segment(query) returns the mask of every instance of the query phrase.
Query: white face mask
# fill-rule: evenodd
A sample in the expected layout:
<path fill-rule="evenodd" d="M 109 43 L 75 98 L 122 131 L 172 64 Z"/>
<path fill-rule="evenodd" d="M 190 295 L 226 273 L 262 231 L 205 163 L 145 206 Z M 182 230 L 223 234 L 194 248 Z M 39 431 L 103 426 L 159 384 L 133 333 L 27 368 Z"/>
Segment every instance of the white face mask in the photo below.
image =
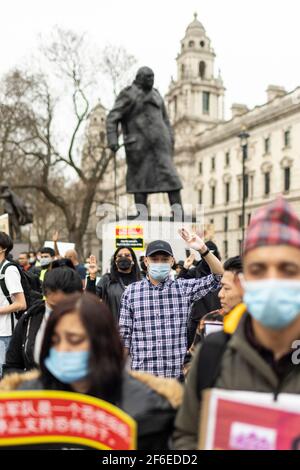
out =
<path fill-rule="evenodd" d="M 44 267 L 49 266 L 52 262 L 53 261 L 52 258 L 41 258 L 40 263 L 42 267 Z"/>

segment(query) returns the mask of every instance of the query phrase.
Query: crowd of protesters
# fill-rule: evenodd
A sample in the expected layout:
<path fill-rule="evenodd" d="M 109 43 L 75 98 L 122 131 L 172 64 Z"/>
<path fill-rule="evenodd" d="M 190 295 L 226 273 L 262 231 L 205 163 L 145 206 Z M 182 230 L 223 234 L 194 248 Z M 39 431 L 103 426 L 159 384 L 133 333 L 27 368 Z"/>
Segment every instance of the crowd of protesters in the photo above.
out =
<path fill-rule="evenodd" d="M 300 372 L 291 359 L 293 341 L 300 339 L 300 220 L 290 205 L 281 197 L 254 213 L 248 228 L 242 255 L 228 259 L 222 264 L 217 246 L 211 241 L 204 242 L 198 235 L 190 233 L 184 228 L 180 230 L 182 242 L 192 253 L 183 261 L 175 260 L 172 246 L 165 240 L 155 240 L 149 243 L 144 257 L 138 260 L 132 248 L 119 247 L 112 256 L 110 270 L 99 279 L 96 257 L 92 255 L 81 265 L 76 250 L 69 250 L 64 257 L 59 256 L 56 234 L 53 248 L 44 247 L 38 252 L 20 253 L 16 262 L 11 259 L 13 243 L 9 236 L 0 231 L 0 390 L 66 390 L 94 396 L 114 404 L 134 418 L 138 426 L 138 449 L 165 449 L 194 450 L 198 448 L 202 394 L 203 390 L 214 387 L 223 389 L 272 393 L 300 393 Z M 200 261 L 195 261 L 194 252 L 200 253 Z"/>

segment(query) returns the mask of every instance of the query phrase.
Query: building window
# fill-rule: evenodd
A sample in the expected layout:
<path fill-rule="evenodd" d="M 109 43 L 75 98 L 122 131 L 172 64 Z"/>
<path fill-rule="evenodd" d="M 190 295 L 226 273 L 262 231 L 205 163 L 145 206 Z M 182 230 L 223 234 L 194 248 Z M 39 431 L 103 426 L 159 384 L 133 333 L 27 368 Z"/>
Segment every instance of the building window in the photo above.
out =
<path fill-rule="evenodd" d="M 215 190 L 215 186 L 212 186 L 211 189 L 211 206 L 214 207 L 215 205 L 215 196 L 216 192 Z"/>
<path fill-rule="evenodd" d="M 268 172 L 264 174 L 264 192 L 265 196 L 269 195 L 270 193 L 270 172 Z"/>
<path fill-rule="evenodd" d="M 249 213 L 248 216 L 248 226 L 250 224 L 251 218 L 251 213 Z"/>
<path fill-rule="evenodd" d="M 199 190 L 198 193 L 198 202 L 201 206 L 202 204 L 202 200 L 203 194 L 202 190 Z"/>
<path fill-rule="evenodd" d="M 238 214 L 238 227 L 241 228 L 242 228 L 243 223 L 242 218 L 243 218 L 241 213 L 239 216 Z"/>
<path fill-rule="evenodd" d="M 205 43 L 202 39 L 202 41 L 200 41 L 200 45 L 202 48 L 205 47 Z"/>
<path fill-rule="evenodd" d="M 228 241 L 226 240 L 224 240 L 223 244 L 224 258 L 227 259 L 228 257 Z"/>
<path fill-rule="evenodd" d="M 191 48 L 195 46 L 195 42 L 193 41 L 189 41 L 188 46 Z"/>
<path fill-rule="evenodd" d="M 100 143 L 103 144 L 104 144 L 106 136 L 105 132 L 103 131 L 101 131 L 100 134 Z"/>
<path fill-rule="evenodd" d="M 243 192 L 244 190 L 244 196 L 245 200 L 248 200 L 249 196 L 249 175 L 244 175 L 244 187 Z"/>
<path fill-rule="evenodd" d="M 202 175 L 202 162 L 199 162 L 199 174 Z"/>
<path fill-rule="evenodd" d="M 284 147 L 290 147 L 291 145 L 291 134 L 290 130 L 288 130 L 284 132 Z"/>
<path fill-rule="evenodd" d="M 270 152 L 270 147 L 271 143 L 270 141 L 270 137 L 266 138 L 264 140 L 264 152 L 265 154 L 269 154 Z"/>
<path fill-rule="evenodd" d="M 250 198 L 253 199 L 254 183 L 254 175 L 250 175 Z"/>
<path fill-rule="evenodd" d="M 177 97 L 175 94 L 174 99 L 174 114 L 176 118 L 177 112 Z"/>
<path fill-rule="evenodd" d="M 211 160 L 211 170 L 214 171 L 215 171 L 215 157 L 212 157 Z"/>
<path fill-rule="evenodd" d="M 224 232 L 227 233 L 228 231 L 228 216 L 225 216 L 224 219 Z"/>
<path fill-rule="evenodd" d="M 225 165 L 227 168 L 230 164 L 230 153 L 228 152 L 226 152 L 225 157 Z"/>
<path fill-rule="evenodd" d="M 206 63 L 203 61 L 202 60 L 199 64 L 199 75 L 201 79 L 204 79 L 205 77 L 206 67 Z"/>
<path fill-rule="evenodd" d="M 203 92 L 202 96 L 203 98 L 203 114 L 209 114 L 210 108 L 210 93 L 208 92 Z"/>
<path fill-rule="evenodd" d="M 181 79 L 184 79 L 185 77 L 185 66 L 183 63 L 181 66 Z"/>
<path fill-rule="evenodd" d="M 227 205 L 230 201 L 230 183 L 228 182 L 226 183 L 225 184 L 225 202 Z"/>
<path fill-rule="evenodd" d="M 291 174 L 289 166 L 288 168 L 284 168 L 284 192 L 288 192 L 290 189 L 290 176 Z"/>
<path fill-rule="evenodd" d="M 214 219 L 212 219 L 214 218 L 210 219 L 210 225 L 214 225 Z"/>

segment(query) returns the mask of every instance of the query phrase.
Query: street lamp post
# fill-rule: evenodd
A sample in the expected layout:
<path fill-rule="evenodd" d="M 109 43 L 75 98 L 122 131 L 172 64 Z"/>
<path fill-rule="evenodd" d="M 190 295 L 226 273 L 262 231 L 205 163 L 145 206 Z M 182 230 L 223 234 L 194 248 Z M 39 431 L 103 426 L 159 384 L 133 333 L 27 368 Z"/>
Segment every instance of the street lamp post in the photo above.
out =
<path fill-rule="evenodd" d="M 243 130 L 239 135 L 242 151 L 242 247 L 244 243 L 245 227 L 245 205 L 246 199 L 245 174 L 245 166 L 248 155 L 248 142 L 249 134 L 245 131 L 247 130 Z"/>

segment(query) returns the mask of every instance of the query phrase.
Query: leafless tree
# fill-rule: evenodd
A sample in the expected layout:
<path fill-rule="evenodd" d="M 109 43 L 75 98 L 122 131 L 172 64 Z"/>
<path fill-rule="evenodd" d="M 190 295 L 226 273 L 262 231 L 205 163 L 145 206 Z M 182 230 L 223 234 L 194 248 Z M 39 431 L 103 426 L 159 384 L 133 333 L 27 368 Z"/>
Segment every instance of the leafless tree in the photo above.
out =
<path fill-rule="evenodd" d="M 114 98 L 118 95 L 122 88 L 128 85 L 131 80 L 132 82 L 133 73 L 133 69 L 137 62 L 136 58 L 132 55 L 127 52 L 125 48 L 121 46 L 116 46 L 108 45 L 103 49 L 102 62 L 102 68 L 104 73 L 112 84 L 112 88 L 114 96 Z"/>
<path fill-rule="evenodd" d="M 50 65 L 47 73 L 31 73 L 27 70 L 14 70 L 3 79 L 0 112 L 6 116 L 0 124 L 0 168 L 7 168 L 8 162 L 13 166 L 14 187 L 35 194 L 42 194 L 43 198 L 60 210 L 64 220 L 69 240 L 75 243 L 79 253 L 83 255 L 83 239 L 89 220 L 96 192 L 99 201 L 99 193 L 106 202 L 109 190 L 101 191 L 100 184 L 105 178 L 106 171 L 113 156 L 108 149 L 101 133 L 91 138 L 84 136 L 85 126 L 90 112 L 95 85 L 95 79 L 101 71 L 101 66 L 96 64 L 92 55 L 87 53 L 88 44 L 84 35 L 80 36 L 72 32 L 56 29 L 50 44 L 43 45 L 41 60 Z M 126 74 L 127 67 L 133 63 L 133 57 L 127 65 L 122 61 L 114 69 L 113 88 L 118 80 L 117 74 Z M 62 100 L 69 101 L 71 110 L 62 114 Z M 82 165 L 82 155 L 84 149 L 86 165 Z M 61 85 L 60 91 L 56 87 L 57 83 Z"/>

